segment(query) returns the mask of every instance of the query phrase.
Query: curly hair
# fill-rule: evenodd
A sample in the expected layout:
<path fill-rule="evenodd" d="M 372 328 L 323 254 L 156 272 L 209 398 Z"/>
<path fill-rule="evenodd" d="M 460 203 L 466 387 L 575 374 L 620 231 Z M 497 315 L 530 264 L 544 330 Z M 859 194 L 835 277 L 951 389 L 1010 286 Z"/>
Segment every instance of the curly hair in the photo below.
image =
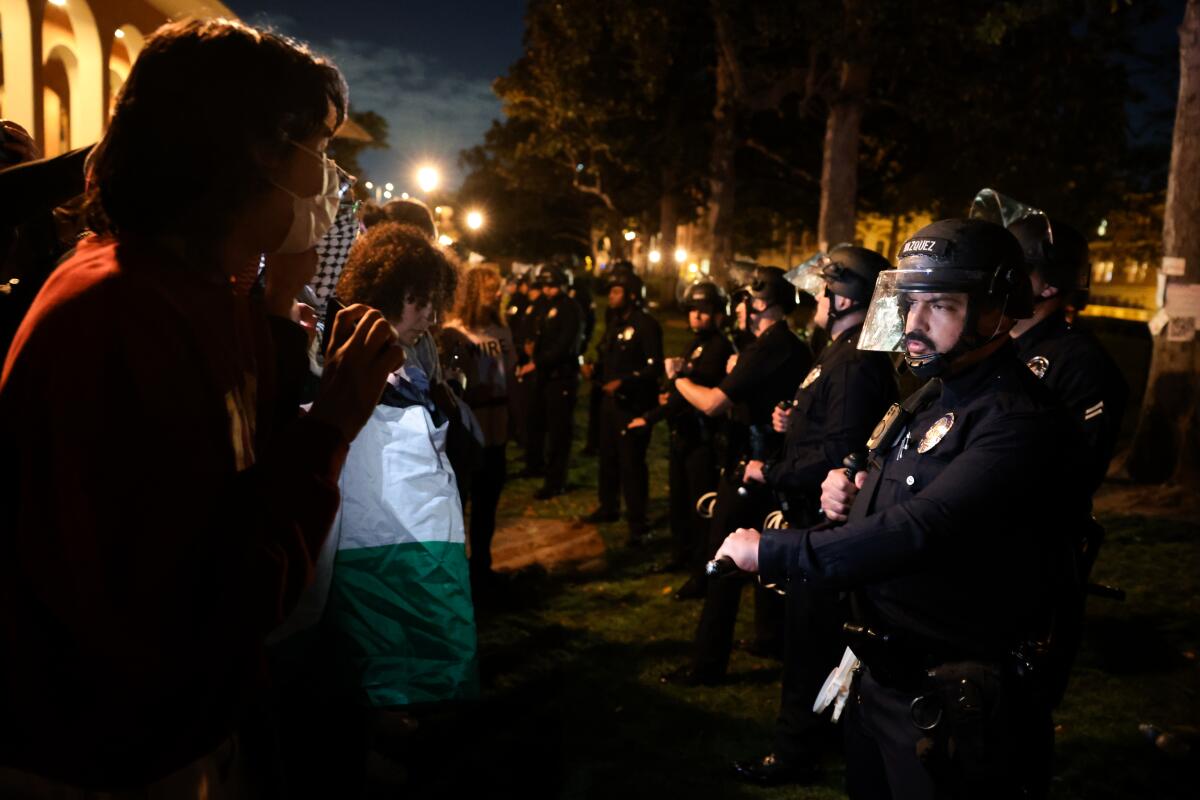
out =
<path fill-rule="evenodd" d="M 489 266 L 476 266 L 467 271 L 459 286 L 452 316 L 462 321 L 466 328 L 473 330 L 479 330 L 489 325 L 504 325 L 503 320 L 499 312 L 497 297 L 497 292 L 501 284 L 501 276 L 496 268 Z"/>
<path fill-rule="evenodd" d="M 90 157 L 89 217 L 97 232 L 184 235 L 199 244 L 212 242 L 226 234 L 247 203 L 268 186 L 258 164 L 262 153 L 285 153 L 291 141 L 306 138 L 323 129 L 331 104 L 340 126 L 348 109 L 347 87 L 338 69 L 293 40 L 234 21 L 215 19 L 180 21 L 163 25 L 148 39 L 120 92 L 110 127 Z"/>
<path fill-rule="evenodd" d="M 388 318 L 401 316 L 405 302 L 430 303 L 440 315 L 450 305 L 458 285 L 458 266 L 456 258 L 448 251 L 428 239 L 419 228 L 384 221 L 368 229 L 354 244 L 337 285 L 336 294 L 344 304 L 361 303 L 378 309 Z"/>

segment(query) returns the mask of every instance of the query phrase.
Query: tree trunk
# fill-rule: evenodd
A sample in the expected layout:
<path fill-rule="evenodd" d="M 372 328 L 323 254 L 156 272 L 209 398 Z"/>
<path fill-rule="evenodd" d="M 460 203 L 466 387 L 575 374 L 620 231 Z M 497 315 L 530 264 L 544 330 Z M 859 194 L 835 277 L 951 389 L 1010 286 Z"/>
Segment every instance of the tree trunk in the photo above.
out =
<path fill-rule="evenodd" d="M 668 274 L 675 265 L 674 254 L 676 247 L 676 242 L 678 222 L 678 197 L 670 188 L 666 188 L 660 201 L 660 215 L 659 226 L 660 234 L 659 249 L 661 260 L 655 269 L 662 274 Z M 669 185 L 664 182 L 665 187 Z"/>
<path fill-rule="evenodd" d="M 821 250 L 827 250 L 834 245 L 845 242 L 853 243 L 855 239 L 855 227 L 858 154 L 861 121 L 871 68 L 865 64 L 847 61 L 842 64 L 838 94 L 831 105 L 828 117 L 824 143 L 818 235 L 818 245 Z"/>
<path fill-rule="evenodd" d="M 1200 193 L 1196 188 L 1200 178 L 1200 0 L 1188 0 L 1180 29 L 1180 78 L 1163 228 L 1163 255 L 1184 260 L 1184 275 L 1168 277 L 1166 291 L 1166 324 L 1154 337 L 1154 346 L 1147 388 L 1135 439 L 1126 467 L 1133 479 L 1149 482 L 1170 482 L 1192 490 L 1200 484 L 1200 351 L 1194 332 L 1198 316 L 1195 299 L 1200 289 Z"/>
<path fill-rule="evenodd" d="M 716 94 L 713 114 L 714 124 L 710 161 L 710 195 L 708 205 L 708 226 L 711 239 L 711 274 L 715 277 L 724 277 L 733 258 L 732 223 L 735 210 L 736 98 L 735 71 L 736 46 L 719 1 L 712 4 L 717 43 L 716 82 Z"/>

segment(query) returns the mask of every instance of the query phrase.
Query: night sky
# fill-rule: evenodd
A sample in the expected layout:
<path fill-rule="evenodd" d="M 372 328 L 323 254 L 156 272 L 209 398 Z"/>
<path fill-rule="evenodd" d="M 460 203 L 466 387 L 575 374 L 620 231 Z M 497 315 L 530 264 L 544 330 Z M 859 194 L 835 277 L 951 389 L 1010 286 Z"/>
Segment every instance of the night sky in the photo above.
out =
<path fill-rule="evenodd" d="M 368 176 L 378 182 L 393 181 L 401 191 L 412 186 L 416 166 L 429 160 L 441 166 L 451 189 L 461 178 L 457 162 L 459 151 L 479 143 L 492 120 L 501 117 L 500 103 L 489 87 L 520 55 L 525 0 L 338 0 L 332 3 L 313 0 L 227 0 L 227 4 L 248 23 L 269 25 L 305 41 L 338 64 L 350 85 L 353 107 L 378 112 L 390 121 L 389 150 L 368 150 L 360 157 Z M 1152 67 L 1131 62 L 1127 65 L 1143 97 L 1129 101 L 1130 141 L 1142 144 L 1157 143 L 1160 151 L 1169 146 L 1177 81 L 1177 30 L 1185 0 L 1161 0 L 1159 17 L 1137 23 L 1135 40 L 1142 53 L 1160 60 Z M 1131 8 L 1146 5 L 1137 0 Z"/>
<path fill-rule="evenodd" d="M 312 0 L 227 0 L 226 4 L 248 23 L 268 25 L 307 42 L 317 51 L 333 59 L 346 76 L 354 109 L 375 111 L 389 120 L 389 150 L 367 150 L 360 159 L 369 177 L 380 182 L 391 180 L 401 188 L 411 185 L 415 166 L 427 160 L 439 163 L 452 186 L 460 179 L 457 162 L 459 151 L 479 143 L 492 120 L 501 117 L 500 103 L 489 87 L 520 55 L 525 0 L 421 0 L 341 0 L 331 3 Z"/>

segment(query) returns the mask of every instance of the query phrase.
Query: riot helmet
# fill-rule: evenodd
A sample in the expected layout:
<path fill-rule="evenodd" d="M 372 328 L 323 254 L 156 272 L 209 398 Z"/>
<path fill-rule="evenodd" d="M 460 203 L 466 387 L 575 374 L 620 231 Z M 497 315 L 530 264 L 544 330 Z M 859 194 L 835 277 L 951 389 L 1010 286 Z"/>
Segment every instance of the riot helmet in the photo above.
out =
<path fill-rule="evenodd" d="M 845 297 L 852 301 L 852 305 L 839 311 L 830 304 L 829 317 L 831 321 L 866 308 L 870 301 L 878 274 L 892 265 L 882 256 L 874 251 L 846 243 L 835 246 L 827 253 L 819 252 L 784 275 L 796 288 L 819 300 L 824 294 L 832 301 L 835 295 Z"/>
<path fill-rule="evenodd" d="M 977 330 L 981 312 L 994 309 L 1009 319 L 1022 319 L 1032 316 L 1032 292 L 1020 246 L 1016 239 L 1000 225 L 979 219 L 949 219 L 927 225 L 905 242 L 900 249 L 896 268 L 879 273 L 859 344 L 859 349 L 902 352 L 909 368 L 918 378 L 931 378 L 942 374 L 961 356 L 1007 334 L 998 323 L 996 331 Z M 965 294 L 967 299 L 963 327 L 957 341 L 943 352 L 930 352 L 910 355 L 906 346 L 906 325 L 914 294 Z"/>
<path fill-rule="evenodd" d="M 1079 231 L 1060 221 L 1051 218 L 1043 211 L 989 188 L 978 191 L 972 203 L 970 217 L 984 219 L 1004 225 L 1018 240 L 1022 248 L 1029 274 L 1037 273 L 1044 282 L 1059 289 L 1060 295 L 1078 309 L 1086 306 L 1090 287 L 1090 269 L 1087 240 Z M 1038 297 L 1034 297 L 1033 303 L 1041 302 Z"/>
<path fill-rule="evenodd" d="M 748 283 L 742 287 L 751 300 L 762 300 L 765 306 L 763 311 L 778 305 L 785 314 L 790 313 L 796 307 L 798 300 L 795 287 L 785 276 L 784 269 L 772 266 L 755 265 L 750 273 Z"/>
<path fill-rule="evenodd" d="M 621 286 L 625 291 L 626 297 L 632 305 L 639 305 L 645 298 L 645 287 L 643 281 L 636 273 L 631 262 L 624 260 L 620 260 L 611 264 L 607 272 L 606 289 L 610 289 L 615 286 Z"/>
<path fill-rule="evenodd" d="M 686 290 L 682 304 L 683 310 L 688 311 L 694 309 L 715 317 L 719 315 L 728 316 L 729 310 L 728 300 L 725 294 L 716 284 L 709 281 L 701 281 L 693 284 Z"/>
<path fill-rule="evenodd" d="M 1086 306 L 1090 284 L 1090 269 L 1087 240 L 1081 233 L 1066 224 L 1043 215 L 1026 217 L 1011 224 L 1008 229 L 1016 237 L 1022 248 L 1028 270 L 1039 275 L 1043 282 L 1058 289 L 1061 297 L 1078 309 Z M 1044 299 L 1034 296 L 1034 304 Z"/>
<path fill-rule="evenodd" d="M 564 290 L 571 286 L 573 277 L 568 269 L 556 263 L 550 263 L 542 266 L 538 269 L 535 279 L 535 284 L 543 288 L 553 286 Z"/>

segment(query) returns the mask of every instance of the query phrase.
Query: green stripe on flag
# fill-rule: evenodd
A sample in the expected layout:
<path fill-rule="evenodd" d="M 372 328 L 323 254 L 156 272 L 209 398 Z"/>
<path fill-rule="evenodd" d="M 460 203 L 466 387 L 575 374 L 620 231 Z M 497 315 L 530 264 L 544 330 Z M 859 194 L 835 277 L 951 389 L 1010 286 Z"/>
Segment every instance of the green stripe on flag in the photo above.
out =
<path fill-rule="evenodd" d="M 471 698 L 478 696 L 477 642 L 466 555 L 463 543 L 431 542 L 407 543 L 338 551 L 325 619 L 336 631 L 345 687 L 362 691 L 365 703 L 380 707 Z"/>

